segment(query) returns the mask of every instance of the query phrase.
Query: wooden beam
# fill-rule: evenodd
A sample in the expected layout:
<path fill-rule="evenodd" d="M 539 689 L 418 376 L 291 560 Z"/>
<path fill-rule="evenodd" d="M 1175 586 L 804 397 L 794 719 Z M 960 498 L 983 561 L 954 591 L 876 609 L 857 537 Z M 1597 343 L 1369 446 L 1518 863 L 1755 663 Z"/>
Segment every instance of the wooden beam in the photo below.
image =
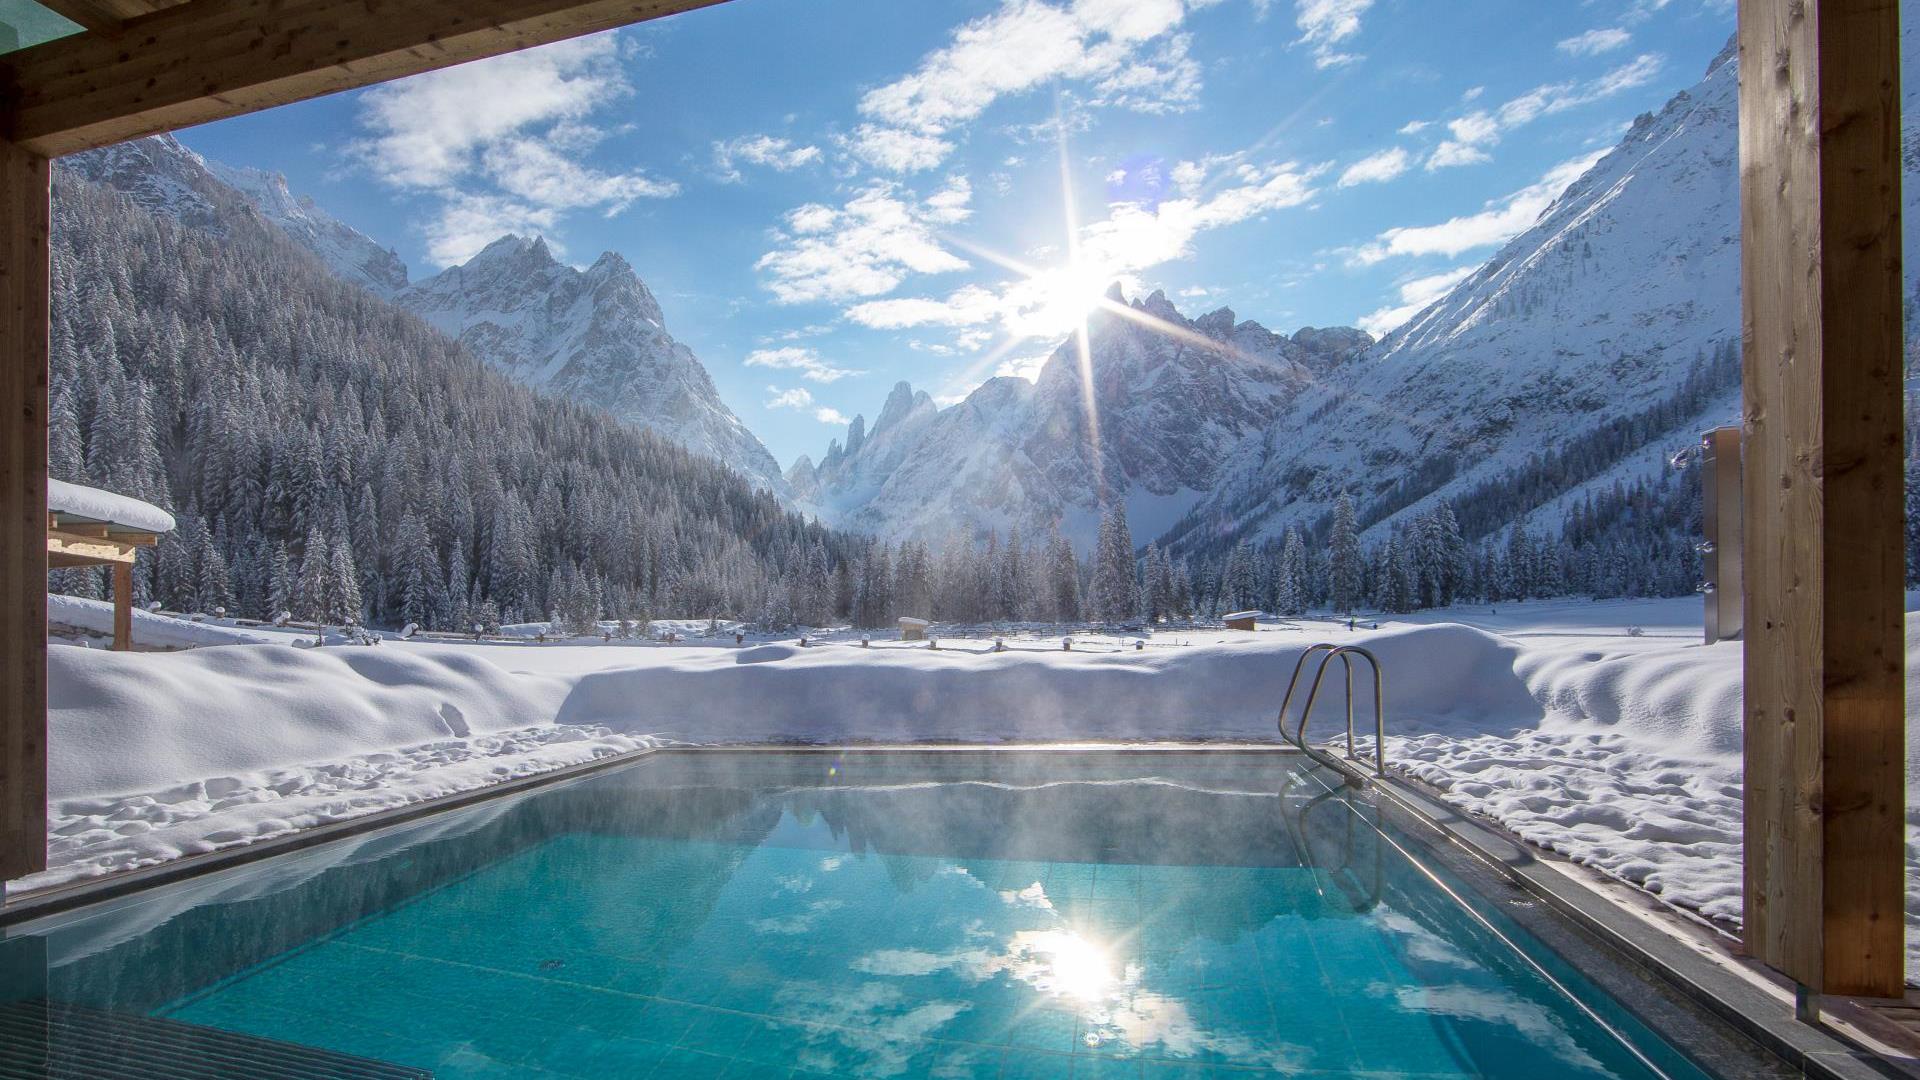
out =
<path fill-rule="evenodd" d="M 1739 14 L 1745 398 L 1745 931 L 1748 951 L 1816 993 L 1898 997 L 1903 987 L 1904 751 L 1900 185 L 1898 10 L 1895 0 L 1742 0 Z"/>
<path fill-rule="evenodd" d="M 715 4 L 723 0 L 195 0 L 130 22 L 118 34 L 87 34 L 51 41 L 0 58 L 12 91 L 5 129 L 8 137 L 30 151 L 51 157 L 411 75 Z"/>
<path fill-rule="evenodd" d="M 133 598 L 132 561 L 115 564 L 112 571 L 113 583 L 114 624 L 113 647 L 114 651 L 131 651 L 133 643 Z"/>
<path fill-rule="evenodd" d="M 0 881 L 45 868 L 47 811 L 46 702 L 46 489 L 48 406 L 50 169 L 48 159 L 0 141 Z"/>
<path fill-rule="evenodd" d="M 134 561 L 136 554 L 134 547 L 106 539 L 60 532 L 48 532 L 46 539 L 48 558 L 63 558 L 70 561 L 64 565 L 85 564 L 109 564 Z"/>

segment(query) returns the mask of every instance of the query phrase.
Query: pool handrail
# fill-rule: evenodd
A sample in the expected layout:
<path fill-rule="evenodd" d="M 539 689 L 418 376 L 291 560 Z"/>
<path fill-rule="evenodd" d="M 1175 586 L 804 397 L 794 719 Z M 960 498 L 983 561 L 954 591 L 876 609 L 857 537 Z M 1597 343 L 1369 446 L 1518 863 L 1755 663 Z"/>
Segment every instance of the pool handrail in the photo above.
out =
<path fill-rule="evenodd" d="M 1347 777 L 1350 784 L 1358 784 L 1364 777 L 1331 755 L 1317 749 L 1306 741 L 1306 728 L 1328 666 L 1336 656 L 1342 661 L 1346 683 L 1347 723 L 1347 756 L 1349 760 L 1362 761 L 1356 751 L 1354 740 L 1353 685 L 1351 655 L 1357 654 L 1366 660 L 1373 674 L 1376 736 L 1374 751 L 1374 771 L 1376 776 L 1384 777 L 1384 677 L 1378 658 L 1369 650 L 1359 645 L 1322 642 L 1310 646 L 1300 655 L 1283 701 L 1277 721 L 1280 733 L 1311 758 L 1340 772 Z M 1325 652 L 1316 671 L 1296 731 L 1290 735 L 1285 728 L 1285 718 L 1301 674 L 1309 658 Z"/>

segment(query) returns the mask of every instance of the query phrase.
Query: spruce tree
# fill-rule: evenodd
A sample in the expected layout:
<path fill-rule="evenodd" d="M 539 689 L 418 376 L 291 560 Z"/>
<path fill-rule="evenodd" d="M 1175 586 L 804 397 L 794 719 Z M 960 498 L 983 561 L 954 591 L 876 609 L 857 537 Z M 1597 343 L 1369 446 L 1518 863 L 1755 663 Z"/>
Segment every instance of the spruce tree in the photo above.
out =
<path fill-rule="evenodd" d="M 1349 613 L 1357 610 L 1362 598 L 1364 566 L 1359 543 L 1355 509 L 1349 496 L 1343 491 L 1336 500 L 1333 522 L 1328 544 L 1330 603 L 1336 612 Z"/>

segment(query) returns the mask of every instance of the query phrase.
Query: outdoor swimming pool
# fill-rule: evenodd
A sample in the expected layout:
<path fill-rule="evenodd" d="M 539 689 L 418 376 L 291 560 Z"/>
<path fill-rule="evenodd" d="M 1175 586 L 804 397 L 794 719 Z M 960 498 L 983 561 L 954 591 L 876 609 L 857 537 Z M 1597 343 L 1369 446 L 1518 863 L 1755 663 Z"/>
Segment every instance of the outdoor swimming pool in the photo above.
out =
<path fill-rule="evenodd" d="M 1517 890 L 1487 883 L 1291 754 L 950 752 L 853 754 L 741 752 L 657 754 L 625 767 L 8 928 L 0 946 L 0 1025 L 26 1014 L 47 1058 L 89 1053 L 113 1024 L 170 1021 L 112 1045 L 195 1046 L 191 1034 L 207 1027 L 275 1042 L 218 1044 L 217 1053 L 270 1056 L 281 1042 L 456 1077 L 1239 1077 L 1254 1071 L 1316 1076 L 1459 1077 L 1702 1077 L 1708 1075 L 1526 928 L 1543 917 Z M 331 1075 L 387 1075 L 371 1064 L 336 1060 Z"/>

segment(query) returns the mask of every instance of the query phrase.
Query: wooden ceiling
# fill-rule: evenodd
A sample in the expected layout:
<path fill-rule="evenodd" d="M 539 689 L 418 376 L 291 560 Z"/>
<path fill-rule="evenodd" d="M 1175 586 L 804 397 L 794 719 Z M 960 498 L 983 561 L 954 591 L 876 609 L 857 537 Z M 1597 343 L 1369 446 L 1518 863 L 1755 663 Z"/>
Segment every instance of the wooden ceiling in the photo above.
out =
<path fill-rule="evenodd" d="M 716 4 L 721 0 L 173 0 L 41 0 L 88 30 L 0 56 L 0 75 L 6 89 L 5 138 L 36 155 L 52 157 L 363 86 Z"/>

